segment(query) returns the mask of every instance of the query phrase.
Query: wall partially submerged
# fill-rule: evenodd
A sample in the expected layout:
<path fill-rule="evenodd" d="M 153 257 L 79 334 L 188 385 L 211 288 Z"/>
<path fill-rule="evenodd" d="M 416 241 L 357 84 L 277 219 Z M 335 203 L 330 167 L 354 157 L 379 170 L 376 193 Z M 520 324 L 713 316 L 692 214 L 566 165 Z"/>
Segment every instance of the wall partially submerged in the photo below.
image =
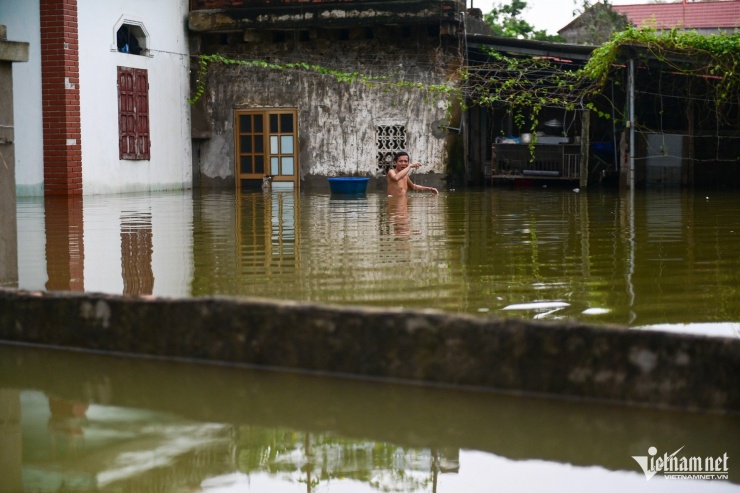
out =
<path fill-rule="evenodd" d="M 297 303 L 217 298 L 173 299 L 135 298 L 90 294 L 28 292 L 0 289 L 0 340 L 90 350 L 245 365 L 375 379 L 574 398 L 656 407 L 731 413 L 740 413 L 740 395 L 735 388 L 740 368 L 740 340 L 655 332 L 642 332 L 616 327 L 600 327 L 568 322 L 559 324 L 450 315 L 428 311 L 384 310 L 322 306 Z"/>
<path fill-rule="evenodd" d="M 463 55 L 457 39 L 445 30 L 449 22 L 457 23 L 455 10 L 440 12 L 436 2 L 414 2 L 422 11 L 395 13 L 394 23 L 361 3 L 343 5 L 358 12 L 337 19 L 306 15 L 302 10 L 275 7 L 283 16 L 258 15 L 254 9 L 227 9 L 216 11 L 192 11 L 189 18 L 192 52 L 197 55 L 221 54 L 228 59 L 274 64 L 305 64 L 305 69 L 280 69 L 216 63 L 210 65 L 204 94 L 193 110 L 193 135 L 199 155 L 200 178 L 205 186 L 233 186 L 235 170 L 235 110 L 296 109 L 298 118 L 300 177 L 304 185 L 312 183 L 311 178 L 342 175 L 377 176 L 385 170 L 379 168 L 379 126 L 402 126 L 406 137 L 404 149 L 425 165 L 417 173 L 443 178 L 447 171 L 449 135 L 439 131 L 439 122 L 451 120 L 449 96 L 402 84 L 453 85 Z M 358 75 L 355 82 L 339 81 L 329 72 Z M 386 78 L 386 84 L 366 83 L 372 77 Z"/>
<path fill-rule="evenodd" d="M 207 94 L 210 122 L 213 131 L 210 139 L 202 143 L 200 167 L 204 184 L 213 179 L 234 180 L 234 109 L 281 107 L 293 107 L 298 109 L 300 148 L 300 173 L 303 180 L 313 176 L 339 176 L 346 175 L 373 176 L 378 175 L 376 129 L 378 125 L 402 125 L 406 130 L 408 149 L 413 159 L 423 162 L 424 168 L 419 172 L 443 175 L 445 171 L 445 140 L 434 137 L 431 132 L 432 123 L 445 115 L 446 101 L 431 103 L 425 100 L 425 94 L 419 91 L 407 90 L 394 95 L 382 94 L 380 89 L 367 88 L 359 83 L 350 84 L 334 81 L 329 76 L 241 68 L 233 66 L 213 67 L 209 80 L 210 89 Z"/>

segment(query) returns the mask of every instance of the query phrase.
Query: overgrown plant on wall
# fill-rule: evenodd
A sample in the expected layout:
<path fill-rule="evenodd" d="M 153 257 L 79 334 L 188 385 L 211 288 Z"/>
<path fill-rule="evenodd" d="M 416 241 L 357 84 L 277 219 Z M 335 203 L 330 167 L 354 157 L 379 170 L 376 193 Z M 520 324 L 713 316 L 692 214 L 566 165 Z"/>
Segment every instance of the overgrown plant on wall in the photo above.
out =
<path fill-rule="evenodd" d="M 446 99 L 450 108 L 457 102 L 467 105 L 506 107 L 513 111 L 518 127 L 535 129 L 538 124 L 538 116 L 544 107 L 554 107 L 572 110 L 590 109 L 600 117 L 626 119 L 623 109 L 610 100 L 605 91 L 608 81 L 622 82 L 615 72 L 623 69 L 624 60 L 633 59 L 644 63 L 648 58 L 663 63 L 663 71 L 685 76 L 681 90 L 686 97 L 693 95 L 712 102 L 719 116 L 726 105 L 740 105 L 740 77 L 738 73 L 740 57 L 740 34 L 726 34 L 705 36 L 692 32 L 674 30 L 664 33 L 649 29 L 629 29 L 613 35 L 609 41 L 596 48 L 586 65 L 578 69 L 565 69 L 562 61 L 548 57 L 512 57 L 491 50 L 487 64 L 475 65 L 475 70 L 463 68 L 457 72 L 458 81 L 432 85 L 408 81 L 392 76 L 370 76 L 357 72 L 347 72 L 305 63 L 273 63 L 257 60 L 238 60 L 219 55 L 200 55 L 197 82 L 190 102 L 194 103 L 204 95 L 209 67 L 214 64 L 235 65 L 274 71 L 298 71 L 328 77 L 342 83 L 356 83 L 385 92 L 407 90 L 427 91 L 430 104 Z"/>
<path fill-rule="evenodd" d="M 729 105 L 740 105 L 740 78 L 738 72 L 740 57 L 740 35 L 734 34 L 706 36 L 677 30 L 661 33 L 651 29 L 635 29 L 631 28 L 614 35 L 610 41 L 595 49 L 586 65 L 579 69 L 565 69 L 562 61 L 547 57 L 511 57 L 492 51 L 487 64 L 465 74 L 464 90 L 469 101 L 486 106 L 506 107 L 513 111 L 517 125 L 524 128 L 536 129 L 541 110 L 546 107 L 556 107 L 568 110 L 591 109 L 600 117 L 626 119 L 625 111 L 609 98 L 605 89 L 609 80 L 619 85 L 623 78 L 616 73 L 624 68 L 625 60 L 634 59 L 639 63 L 647 63 L 648 59 L 659 62 L 662 66 L 661 73 L 669 73 L 677 86 L 671 87 L 672 94 L 680 94 L 688 99 L 696 98 L 711 102 L 718 115 L 738 113 L 723 110 Z"/>
<path fill-rule="evenodd" d="M 376 88 L 384 92 L 405 90 L 406 89 L 425 91 L 429 98 L 454 96 L 459 94 L 459 90 L 454 85 L 448 84 L 426 84 L 398 79 L 392 75 L 380 76 L 372 76 L 356 72 L 347 72 L 329 68 L 318 65 L 299 62 L 285 63 L 275 63 L 259 60 L 249 60 L 235 59 L 216 54 L 198 56 L 199 66 L 193 97 L 188 100 L 192 105 L 203 96 L 206 86 L 209 67 L 215 64 L 229 65 L 261 69 L 272 71 L 292 71 L 303 72 L 328 77 L 340 83 L 358 83 L 370 88 Z"/>
<path fill-rule="evenodd" d="M 641 59 L 649 57 L 664 65 L 663 72 L 685 76 L 683 87 L 677 88 L 677 92 L 682 90 L 687 97 L 691 94 L 713 102 L 718 114 L 722 114 L 722 108 L 728 105 L 740 105 L 740 34 L 702 35 L 695 32 L 680 31 L 676 29 L 663 33 L 650 29 L 636 29 L 632 28 L 614 35 L 611 40 L 595 50 L 588 63 L 581 71 L 580 78 L 593 80 L 598 87 L 603 88 L 620 59 L 630 58 L 624 54 L 626 50 L 631 50 L 634 58 Z"/>

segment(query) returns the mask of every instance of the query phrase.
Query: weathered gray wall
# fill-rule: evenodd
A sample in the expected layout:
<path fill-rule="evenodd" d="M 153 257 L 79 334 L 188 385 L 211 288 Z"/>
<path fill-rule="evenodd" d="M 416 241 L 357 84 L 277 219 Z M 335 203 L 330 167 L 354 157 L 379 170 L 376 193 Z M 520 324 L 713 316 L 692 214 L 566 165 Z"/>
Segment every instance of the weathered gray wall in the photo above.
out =
<path fill-rule="evenodd" d="M 446 172 L 446 138 L 432 136 L 432 122 L 447 116 L 448 96 L 440 97 L 418 89 L 385 90 L 360 83 L 338 82 L 330 76 L 305 71 L 260 69 L 234 65 L 211 65 L 204 99 L 206 123 L 194 115 L 193 126 L 211 129 L 211 138 L 201 141 L 200 168 L 204 184 L 233 184 L 234 166 L 234 109 L 298 107 L 301 178 L 310 183 L 310 176 L 376 175 L 376 125 L 405 123 L 409 153 L 425 165 L 416 173 L 433 174 L 441 178 Z M 225 52 L 229 57 L 250 60 L 268 60 L 274 63 L 303 62 L 346 72 L 356 72 L 371 76 L 386 76 L 427 84 L 441 84 L 446 82 L 453 70 L 454 54 L 435 40 L 413 38 L 400 40 L 390 36 L 379 39 L 335 41 L 319 38 L 306 43 L 294 42 L 279 43 L 263 42 L 247 43 L 240 40 L 225 46 L 218 45 L 206 35 L 192 43 L 206 53 Z"/>
<path fill-rule="evenodd" d="M 28 292 L 0 289 L 0 340 L 165 357 L 222 362 L 361 377 L 527 393 L 660 407 L 740 413 L 740 393 L 737 389 L 740 372 L 740 340 L 590 326 L 567 322 L 559 324 L 458 316 L 439 313 L 335 307 L 271 301 L 204 298 L 174 300 L 129 298 L 90 294 Z"/>

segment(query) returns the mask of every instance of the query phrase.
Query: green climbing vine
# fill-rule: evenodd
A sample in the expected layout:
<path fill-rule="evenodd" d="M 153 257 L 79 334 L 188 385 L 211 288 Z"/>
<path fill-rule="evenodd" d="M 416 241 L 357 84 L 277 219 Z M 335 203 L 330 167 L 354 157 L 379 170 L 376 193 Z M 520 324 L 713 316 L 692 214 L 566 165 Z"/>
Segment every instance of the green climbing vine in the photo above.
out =
<path fill-rule="evenodd" d="M 613 34 L 611 39 L 594 50 L 585 66 L 577 69 L 569 69 L 564 61 L 551 57 L 513 57 L 491 50 L 486 63 L 460 69 L 455 75 L 457 81 L 444 84 L 429 84 L 407 81 L 395 76 L 371 76 L 356 72 L 346 72 L 308 63 L 275 63 L 259 60 L 239 60 L 216 54 L 199 56 L 197 80 L 190 103 L 198 101 L 204 94 L 210 65 L 232 65 L 276 71 L 298 71 L 329 77 L 341 83 L 357 83 L 384 91 L 404 89 L 426 91 L 431 95 L 447 98 L 449 108 L 453 101 L 459 102 L 463 108 L 470 105 L 498 107 L 505 106 L 513 111 L 516 123 L 523 128 L 536 129 L 540 112 L 547 107 L 556 107 L 568 110 L 589 109 L 600 117 L 607 118 L 620 111 L 604 92 L 608 80 L 620 80 L 613 76 L 625 59 L 656 60 L 663 64 L 665 70 L 704 82 L 703 90 L 694 84 L 686 84 L 685 91 L 704 90 L 706 99 L 713 101 L 719 110 L 724 104 L 740 104 L 740 78 L 738 74 L 740 55 L 740 34 L 705 35 L 677 30 L 659 32 L 652 29 L 629 29 Z"/>
<path fill-rule="evenodd" d="M 427 84 L 396 79 L 391 76 L 369 76 L 356 71 L 352 72 L 346 72 L 317 65 L 299 62 L 275 63 L 259 60 L 245 60 L 229 58 L 218 54 L 200 55 L 198 59 L 199 67 L 193 97 L 188 100 L 191 105 L 197 102 L 205 92 L 209 67 L 214 64 L 231 65 L 275 71 L 299 71 L 329 77 L 341 83 L 358 83 L 371 88 L 376 87 L 385 90 L 393 89 L 400 90 L 404 89 L 423 90 L 435 95 L 454 95 L 459 92 L 457 88 L 451 85 L 443 84 Z"/>
<path fill-rule="evenodd" d="M 568 69 L 562 61 L 551 57 L 520 57 L 506 56 L 494 51 L 489 51 L 489 62 L 466 77 L 464 90 L 468 99 L 476 104 L 495 107 L 504 105 L 514 112 L 515 122 L 521 127 L 528 123 L 533 130 L 537 125 L 539 112 L 546 107 L 556 107 L 568 110 L 589 109 L 602 118 L 610 118 L 612 110 L 618 115 L 619 109 L 607 98 L 605 89 L 608 81 L 621 79 L 614 75 L 625 59 L 634 58 L 643 63 L 653 60 L 662 64 L 662 70 L 673 75 L 684 75 L 687 81 L 682 89 L 685 97 L 702 90 L 701 99 L 713 101 L 718 111 L 724 104 L 740 104 L 740 78 L 738 72 L 740 57 L 740 34 L 701 35 L 697 33 L 676 30 L 661 32 L 650 29 L 629 29 L 613 34 L 611 39 L 594 50 L 588 61 L 582 68 Z"/>
<path fill-rule="evenodd" d="M 740 93 L 740 75 L 738 71 L 740 60 L 740 34 L 702 35 L 693 31 L 672 30 L 665 32 L 658 32 L 653 29 L 637 29 L 631 28 L 615 34 L 609 42 L 605 43 L 595 50 L 586 66 L 580 71 L 583 77 L 596 81 L 599 87 L 603 86 L 617 62 L 624 47 L 639 48 L 641 52 L 654 58 L 678 74 L 703 77 L 715 82 L 713 96 L 719 106 L 733 97 L 737 98 Z"/>

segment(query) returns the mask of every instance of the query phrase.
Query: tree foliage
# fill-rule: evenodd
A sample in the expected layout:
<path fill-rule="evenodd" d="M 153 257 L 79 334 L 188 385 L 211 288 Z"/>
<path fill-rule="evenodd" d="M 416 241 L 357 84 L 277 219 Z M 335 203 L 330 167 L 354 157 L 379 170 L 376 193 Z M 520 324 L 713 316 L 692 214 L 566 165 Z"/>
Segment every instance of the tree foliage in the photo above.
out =
<path fill-rule="evenodd" d="M 582 44 L 599 45 L 609 41 L 613 34 L 625 30 L 631 26 L 629 19 L 624 15 L 614 10 L 609 0 L 603 0 L 593 3 L 589 0 L 582 0 L 581 6 L 574 9 L 573 15 L 576 19 L 572 26 L 572 38 L 567 41 L 578 44 Z"/>
<path fill-rule="evenodd" d="M 489 25 L 495 36 L 558 42 L 563 40 L 559 35 L 548 35 L 545 30 L 537 30 L 525 20 L 520 17 L 527 7 L 527 2 L 523 0 L 511 0 L 511 4 L 498 4 L 488 13 L 484 15 L 484 21 Z"/>

